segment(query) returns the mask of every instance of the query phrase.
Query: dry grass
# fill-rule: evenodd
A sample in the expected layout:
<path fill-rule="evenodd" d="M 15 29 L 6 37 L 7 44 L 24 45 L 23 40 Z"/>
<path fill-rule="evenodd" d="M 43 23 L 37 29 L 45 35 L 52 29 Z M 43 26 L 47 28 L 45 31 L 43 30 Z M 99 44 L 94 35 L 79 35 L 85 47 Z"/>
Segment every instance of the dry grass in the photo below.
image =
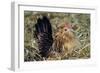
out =
<path fill-rule="evenodd" d="M 74 31 L 79 40 L 81 44 L 81 48 L 72 52 L 72 55 L 68 58 L 67 58 L 66 57 L 62 59 L 84 59 L 90 58 L 90 14 L 73 13 L 58 13 L 42 12 L 37 12 L 25 11 L 24 14 L 24 61 L 39 61 L 47 59 L 42 57 L 41 56 L 39 53 L 39 51 L 36 37 L 34 32 L 35 30 L 34 26 L 36 22 L 36 21 L 38 18 L 43 16 L 44 15 L 48 16 L 48 18 L 49 18 L 52 25 L 53 34 L 53 36 L 57 28 L 58 25 L 59 27 L 59 23 L 61 23 L 67 21 L 68 23 L 72 23 L 70 24 L 77 26 L 74 29 Z M 53 57 L 53 60 L 60 59 L 58 55 L 57 55 L 55 59 Z"/>

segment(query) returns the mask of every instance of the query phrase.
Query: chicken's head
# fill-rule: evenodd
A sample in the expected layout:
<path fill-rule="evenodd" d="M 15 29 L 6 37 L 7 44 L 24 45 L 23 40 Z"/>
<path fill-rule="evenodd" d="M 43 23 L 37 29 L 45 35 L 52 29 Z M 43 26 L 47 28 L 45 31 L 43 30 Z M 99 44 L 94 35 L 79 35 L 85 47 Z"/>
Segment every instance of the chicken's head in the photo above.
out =
<path fill-rule="evenodd" d="M 63 24 L 59 26 L 58 26 L 56 34 L 55 35 L 57 39 L 59 36 L 60 40 L 62 38 L 64 40 L 69 41 L 74 38 L 74 33 L 73 32 L 72 25 L 68 23 L 64 23 L 66 24 Z"/>

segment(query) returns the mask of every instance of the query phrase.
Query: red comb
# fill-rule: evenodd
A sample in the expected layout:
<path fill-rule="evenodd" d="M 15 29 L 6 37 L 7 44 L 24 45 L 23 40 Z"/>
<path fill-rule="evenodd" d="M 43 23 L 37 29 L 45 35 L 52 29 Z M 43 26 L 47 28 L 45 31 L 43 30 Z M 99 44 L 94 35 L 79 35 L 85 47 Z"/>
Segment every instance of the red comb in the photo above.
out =
<path fill-rule="evenodd" d="M 66 23 L 65 26 L 65 27 L 70 28 L 72 28 L 70 24 Z"/>

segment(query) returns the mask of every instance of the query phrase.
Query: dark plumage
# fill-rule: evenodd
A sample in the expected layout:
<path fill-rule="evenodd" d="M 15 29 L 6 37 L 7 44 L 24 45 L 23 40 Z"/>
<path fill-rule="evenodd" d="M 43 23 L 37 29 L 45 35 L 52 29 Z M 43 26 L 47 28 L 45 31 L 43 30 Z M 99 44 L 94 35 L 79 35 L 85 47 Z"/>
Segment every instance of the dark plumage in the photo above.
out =
<path fill-rule="evenodd" d="M 52 31 L 51 24 L 49 20 L 46 16 L 42 16 L 44 17 L 41 19 L 39 17 L 35 26 L 36 30 L 36 35 L 38 39 L 38 42 L 40 53 L 42 56 L 42 57 L 46 57 L 48 53 L 51 46 L 52 46 L 53 40 L 52 35 Z"/>

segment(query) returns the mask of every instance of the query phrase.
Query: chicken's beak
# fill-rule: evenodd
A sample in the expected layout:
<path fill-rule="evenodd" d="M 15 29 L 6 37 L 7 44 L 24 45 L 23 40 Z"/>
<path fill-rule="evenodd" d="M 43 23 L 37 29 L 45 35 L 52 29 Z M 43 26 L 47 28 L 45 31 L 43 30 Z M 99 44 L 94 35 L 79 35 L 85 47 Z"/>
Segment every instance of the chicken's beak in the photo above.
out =
<path fill-rule="evenodd" d="M 73 32 L 74 30 L 73 29 L 69 29 L 69 31 Z"/>
<path fill-rule="evenodd" d="M 74 32 L 74 30 L 72 29 L 67 29 L 66 33 L 67 32 Z"/>

